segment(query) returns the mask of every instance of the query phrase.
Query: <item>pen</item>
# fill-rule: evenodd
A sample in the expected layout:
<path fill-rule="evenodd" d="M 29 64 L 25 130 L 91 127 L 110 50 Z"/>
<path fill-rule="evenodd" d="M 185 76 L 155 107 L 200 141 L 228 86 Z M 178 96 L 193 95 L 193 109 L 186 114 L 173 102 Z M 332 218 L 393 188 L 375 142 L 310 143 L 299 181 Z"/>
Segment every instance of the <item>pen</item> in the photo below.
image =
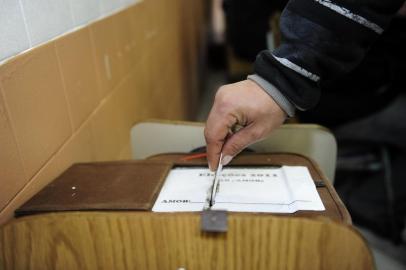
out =
<path fill-rule="evenodd" d="M 215 202 L 215 198 L 219 185 L 219 176 L 221 172 L 222 168 L 223 167 L 221 162 L 222 160 L 222 154 L 221 152 L 220 156 L 217 169 L 215 174 L 214 176 L 212 188 L 209 204 L 209 207 L 211 207 L 213 206 Z"/>

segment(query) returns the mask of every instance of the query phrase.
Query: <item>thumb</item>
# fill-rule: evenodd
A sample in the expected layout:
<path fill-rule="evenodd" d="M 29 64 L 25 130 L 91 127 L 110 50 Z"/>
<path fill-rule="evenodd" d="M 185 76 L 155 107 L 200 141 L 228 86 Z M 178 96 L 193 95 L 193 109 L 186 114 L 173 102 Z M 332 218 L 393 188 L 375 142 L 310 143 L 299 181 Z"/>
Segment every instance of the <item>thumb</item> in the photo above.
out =
<path fill-rule="evenodd" d="M 241 129 L 236 133 L 230 136 L 225 143 L 222 150 L 223 156 L 222 161 L 222 165 L 227 165 L 232 159 L 234 157 L 239 153 L 246 147 L 251 144 L 261 139 L 263 134 L 262 130 L 264 129 L 261 126 L 253 124 L 255 125 L 250 125 L 245 127 Z"/>

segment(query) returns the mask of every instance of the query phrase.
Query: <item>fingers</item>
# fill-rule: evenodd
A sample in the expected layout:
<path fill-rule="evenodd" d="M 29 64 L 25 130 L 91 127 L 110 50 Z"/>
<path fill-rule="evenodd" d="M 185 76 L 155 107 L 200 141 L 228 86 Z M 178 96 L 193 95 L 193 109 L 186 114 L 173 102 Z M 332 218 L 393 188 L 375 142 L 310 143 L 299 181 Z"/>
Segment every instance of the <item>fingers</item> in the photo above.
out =
<path fill-rule="evenodd" d="M 219 118 L 217 114 L 215 118 L 214 115 L 211 119 L 210 115 L 206 124 L 205 131 L 205 136 L 207 148 L 207 156 L 209 167 L 212 171 L 216 170 L 217 168 L 224 143 L 227 137 L 229 128 L 228 127 L 233 120 L 228 117 L 229 121 L 224 121 L 225 119 L 220 117 Z"/>
<path fill-rule="evenodd" d="M 207 156 L 209 167 L 212 171 L 216 170 L 217 168 L 224 143 L 226 140 L 229 133 L 230 128 L 236 123 L 237 119 L 231 114 L 227 113 L 227 110 L 224 110 L 224 106 L 216 102 L 215 102 L 207 120 L 204 134 L 206 142 L 207 148 Z"/>
<path fill-rule="evenodd" d="M 208 164 L 209 168 L 211 171 L 215 171 L 217 168 L 220 157 L 222 147 L 224 143 L 224 138 L 223 140 L 219 140 L 211 139 L 211 137 L 210 136 L 208 140 L 206 137 L 206 142 L 207 146 L 206 147 Z"/>
<path fill-rule="evenodd" d="M 239 130 L 239 131 L 228 138 L 223 147 L 223 156 L 222 165 L 227 165 L 232 159 L 234 157 L 239 153 L 245 148 L 251 144 L 263 138 L 264 134 L 262 127 L 255 124 L 250 125 Z"/>
<path fill-rule="evenodd" d="M 223 153 L 222 165 L 229 163 L 231 159 L 249 145 L 263 138 L 273 130 L 281 125 L 286 118 L 286 114 L 274 100 L 257 84 L 248 80 L 224 86 L 219 89 L 216 95 L 214 103 L 206 123 L 205 132 L 205 136 L 207 147 L 207 157 L 209 166 L 211 170 L 216 170 L 218 165 L 221 152 Z M 228 136 L 229 131 L 235 124 L 239 124 L 245 127 L 233 135 Z"/>

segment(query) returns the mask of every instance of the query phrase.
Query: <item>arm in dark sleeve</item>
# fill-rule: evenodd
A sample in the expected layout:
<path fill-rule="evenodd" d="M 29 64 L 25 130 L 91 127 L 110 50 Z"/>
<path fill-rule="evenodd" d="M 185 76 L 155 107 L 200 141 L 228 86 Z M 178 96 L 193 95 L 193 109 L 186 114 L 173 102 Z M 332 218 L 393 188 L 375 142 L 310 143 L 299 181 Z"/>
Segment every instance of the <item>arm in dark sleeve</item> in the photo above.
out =
<path fill-rule="evenodd" d="M 301 110 L 306 110 L 316 105 L 320 97 L 319 85 L 324 80 L 332 80 L 350 71 L 357 66 L 364 57 L 368 49 L 382 33 L 392 17 L 404 2 L 404 0 L 345 0 L 291 0 L 283 11 L 280 24 L 282 37 L 282 45 L 272 52 L 264 51 L 258 55 L 254 65 L 254 70 L 257 75 L 268 82 L 277 89 L 297 108 Z"/>

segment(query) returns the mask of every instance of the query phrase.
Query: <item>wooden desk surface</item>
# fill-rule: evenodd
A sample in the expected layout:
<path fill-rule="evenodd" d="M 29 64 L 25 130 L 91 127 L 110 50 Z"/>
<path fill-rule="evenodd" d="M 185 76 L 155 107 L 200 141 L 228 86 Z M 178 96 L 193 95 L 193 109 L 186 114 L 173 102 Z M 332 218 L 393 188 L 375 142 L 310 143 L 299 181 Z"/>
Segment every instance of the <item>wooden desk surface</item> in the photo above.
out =
<path fill-rule="evenodd" d="M 300 211 L 292 215 L 281 215 L 250 213 L 228 213 L 228 232 L 221 234 L 203 233 L 200 229 L 200 213 L 157 213 L 149 212 L 148 207 L 141 211 L 96 211 L 64 212 L 32 215 L 20 218 L 0 228 L 0 269 L 165 269 L 239 269 L 244 270 L 259 269 L 374 269 L 374 264 L 371 253 L 362 237 L 351 225 L 351 218 L 335 191 L 323 174 L 312 161 L 300 155 L 285 154 L 257 155 L 255 157 L 243 155 L 235 159 L 232 164 L 268 164 L 307 165 L 314 180 L 321 180 L 325 185 L 318 190 L 327 210 L 322 212 Z M 206 160 L 181 161 L 182 154 L 152 156 L 149 160 L 156 164 L 181 165 L 206 165 Z"/>
<path fill-rule="evenodd" d="M 254 269 L 258 270 L 267 269 L 374 269 L 373 260 L 370 252 L 363 239 L 351 226 L 325 219 L 318 219 L 277 217 L 270 215 L 241 214 L 233 213 L 228 216 L 228 233 L 220 234 L 201 233 L 199 214 L 184 213 L 172 214 L 160 214 L 148 212 L 116 212 L 77 212 L 35 215 L 21 218 L 0 228 L 0 269 L 144 269 L 153 270 L 186 268 L 186 270 L 207 269 Z"/>

